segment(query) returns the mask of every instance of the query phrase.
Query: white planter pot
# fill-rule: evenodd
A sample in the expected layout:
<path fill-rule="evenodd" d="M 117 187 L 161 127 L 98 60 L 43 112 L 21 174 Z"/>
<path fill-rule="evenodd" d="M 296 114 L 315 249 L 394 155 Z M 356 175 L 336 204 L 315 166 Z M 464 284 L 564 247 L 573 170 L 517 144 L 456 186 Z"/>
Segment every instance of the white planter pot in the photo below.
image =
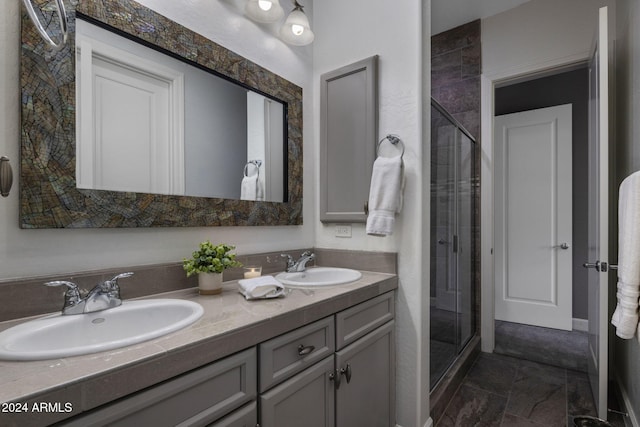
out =
<path fill-rule="evenodd" d="M 222 291 L 222 281 L 223 273 L 198 273 L 198 279 L 199 293 L 202 295 L 211 295 L 220 294 Z"/>

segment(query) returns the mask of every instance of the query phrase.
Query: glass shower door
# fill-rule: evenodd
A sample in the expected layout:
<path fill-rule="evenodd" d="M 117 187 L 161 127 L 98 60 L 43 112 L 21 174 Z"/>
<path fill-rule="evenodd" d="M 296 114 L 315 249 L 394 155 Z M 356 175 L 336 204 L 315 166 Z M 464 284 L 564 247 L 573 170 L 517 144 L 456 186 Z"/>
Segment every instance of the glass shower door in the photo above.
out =
<path fill-rule="evenodd" d="M 475 333 L 475 298 L 474 285 L 476 280 L 475 249 L 476 218 L 475 199 L 476 178 L 475 171 L 475 142 L 462 130 L 457 122 L 438 105 L 432 105 L 431 132 L 431 263 L 430 290 L 431 301 L 430 330 L 430 385 L 432 389 L 446 372 Z"/>
<path fill-rule="evenodd" d="M 455 190 L 456 136 L 456 127 L 452 125 L 442 113 L 432 107 L 431 184 L 431 286 L 430 290 L 431 302 L 430 330 L 431 342 L 431 371 L 430 375 L 432 387 L 446 371 L 457 355 L 456 312 L 457 299 L 456 284 L 456 266 L 453 249 L 454 245 L 456 210 Z"/>

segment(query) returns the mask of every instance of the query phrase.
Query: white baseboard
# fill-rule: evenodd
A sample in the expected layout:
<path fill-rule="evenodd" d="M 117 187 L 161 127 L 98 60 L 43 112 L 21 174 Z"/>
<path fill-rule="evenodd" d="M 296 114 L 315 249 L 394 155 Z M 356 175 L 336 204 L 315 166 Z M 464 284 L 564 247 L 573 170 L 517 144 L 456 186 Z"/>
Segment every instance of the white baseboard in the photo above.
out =
<path fill-rule="evenodd" d="M 588 332 L 588 321 L 587 319 L 583 319 L 573 318 L 572 321 L 572 327 L 574 331 L 579 331 Z"/>

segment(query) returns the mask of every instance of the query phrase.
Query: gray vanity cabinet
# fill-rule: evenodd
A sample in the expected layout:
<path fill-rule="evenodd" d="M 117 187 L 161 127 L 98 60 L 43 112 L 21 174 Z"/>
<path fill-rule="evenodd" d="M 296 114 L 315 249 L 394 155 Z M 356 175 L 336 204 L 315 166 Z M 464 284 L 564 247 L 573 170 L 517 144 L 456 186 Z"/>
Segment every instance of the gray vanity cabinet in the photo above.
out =
<path fill-rule="evenodd" d="M 81 415 L 68 422 L 62 422 L 63 426 L 94 427 L 109 425 L 122 427 L 157 426 L 202 427 L 210 425 L 230 427 L 255 426 L 255 424 L 242 424 L 250 416 L 242 412 L 242 406 L 255 400 L 257 392 L 257 384 L 256 348 L 252 347 L 241 352 L 129 396 L 117 402 L 103 406 L 87 414 Z"/>
<path fill-rule="evenodd" d="M 336 314 L 274 339 L 260 345 L 260 367 L 274 365 L 287 367 L 298 366 L 306 360 L 314 360 L 314 352 L 324 355 L 332 345 L 326 343 L 325 338 L 334 336 L 327 328 L 335 324 L 336 352 L 294 375 L 290 373 L 283 382 L 269 389 L 274 371 L 269 369 L 267 375 L 261 372 L 261 378 L 266 378 L 267 386 L 260 385 L 260 427 L 302 426 L 323 427 L 386 427 L 395 425 L 395 372 L 394 303 L 393 292 L 389 292 Z M 311 337 L 315 337 L 317 345 L 310 353 L 303 355 L 295 354 L 302 343 L 312 342 Z M 288 347 L 290 351 L 283 351 L 275 357 L 271 349 L 280 349 Z M 300 363 L 292 363 L 296 358 L 300 359 Z M 281 357 L 286 362 L 279 363 Z"/>

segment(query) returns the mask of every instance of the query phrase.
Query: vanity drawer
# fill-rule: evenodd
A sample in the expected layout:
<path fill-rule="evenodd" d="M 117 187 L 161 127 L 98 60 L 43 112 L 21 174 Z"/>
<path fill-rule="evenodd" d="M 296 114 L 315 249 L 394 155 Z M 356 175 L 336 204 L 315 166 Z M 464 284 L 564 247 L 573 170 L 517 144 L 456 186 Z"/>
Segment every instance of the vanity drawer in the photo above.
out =
<path fill-rule="evenodd" d="M 262 392 L 283 381 L 334 352 L 335 348 L 335 325 L 333 317 L 331 316 L 267 341 L 259 345 L 259 351 L 260 379 L 259 388 Z"/>
<path fill-rule="evenodd" d="M 115 403 L 106 405 L 85 415 L 81 415 L 62 425 L 82 427 L 99 426 L 161 426 L 168 425 L 186 427 L 206 426 L 256 398 L 256 348 L 251 348 L 142 391 L 123 398 Z"/>
<path fill-rule="evenodd" d="M 389 292 L 345 310 L 336 314 L 336 349 L 339 350 L 394 318 L 395 311 L 394 296 L 394 292 Z"/>

